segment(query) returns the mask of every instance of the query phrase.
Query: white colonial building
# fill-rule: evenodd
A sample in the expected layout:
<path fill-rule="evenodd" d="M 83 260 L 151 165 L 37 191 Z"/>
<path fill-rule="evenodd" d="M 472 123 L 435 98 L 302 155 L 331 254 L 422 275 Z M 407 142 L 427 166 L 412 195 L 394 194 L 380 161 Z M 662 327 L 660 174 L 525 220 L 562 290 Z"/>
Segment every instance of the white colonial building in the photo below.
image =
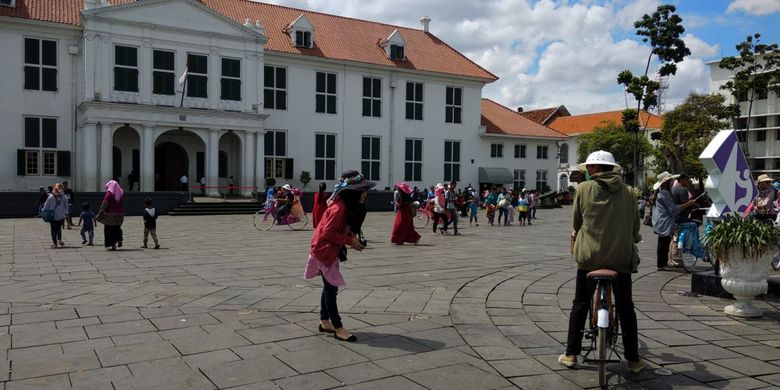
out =
<path fill-rule="evenodd" d="M 402 179 L 420 187 L 447 179 L 477 183 L 485 147 L 480 135 L 482 87 L 497 78 L 444 43 L 428 31 L 429 19 L 423 17 L 421 29 L 412 29 L 243 0 L 14 0 L 0 4 L 0 68 L 5 76 L 0 79 L 3 154 L 1 190 L 26 191 L 67 179 L 80 191 L 99 191 L 110 178 L 118 178 L 125 187 L 134 180 L 142 191 L 177 190 L 180 176 L 187 175 L 192 185 L 204 176 L 212 194 L 231 179 L 247 196 L 270 178 L 300 186 L 301 171 L 309 172 L 313 183 L 324 181 L 331 185 L 343 170 L 358 168 L 384 188 Z"/>
<path fill-rule="evenodd" d="M 741 96 L 736 100 L 728 91 L 720 90 L 721 86 L 734 77 L 730 70 L 719 68 L 720 61 L 710 62 L 711 91 L 723 94 L 727 100 L 727 104 L 733 104 L 737 100 L 740 107 L 740 116 L 734 125 L 738 137 L 743 144 L 752 172 L 756 177 L 761 174 L 767 174 L 771 177 L 776 178 L 780 177 L 780 96 L 771 91 L 765 90 L 756 92 L 752 107 L 749 130 L 745 131 L 748 126 L 748 105 L 747 96 Z"/>

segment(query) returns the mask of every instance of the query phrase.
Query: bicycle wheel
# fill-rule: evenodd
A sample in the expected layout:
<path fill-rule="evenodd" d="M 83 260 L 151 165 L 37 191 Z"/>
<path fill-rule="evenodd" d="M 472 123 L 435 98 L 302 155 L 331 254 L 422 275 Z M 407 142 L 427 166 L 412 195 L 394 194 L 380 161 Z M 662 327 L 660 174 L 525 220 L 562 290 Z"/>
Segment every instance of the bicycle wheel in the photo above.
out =
<path fill-rule="evenodd" d="M 606 328 L 599 327 L 597 337 L 597 353 L 598 359 L 597 363 L 598 371 L 599 384 L 601 388 L 606 388 L 607 384 L 606 371 L 607 361 L 607 347 L 608 329 Z"/>
<path fill-rule="evenodd" d="M 253 224 L 255 228 L 261 231 L 266 231 L 270 229 L 275 223 L 275 217 L 270 213 L 265 212 L 265 210 L 260 210 L 255 213 L 253 220 Z"/>
<path fill-rule="evenodd" d="M 418 210 L 416 218 L 415 216 L 414 219 L 414 227 L 417 229 L 423 229 L 428 225 L 430 220 L 430 216 L 426 213 Z"/>
<path fill-rule="evenodd" d="M 306 214 L 307 213 L 303 213 L 301 218 L 296 219 L 296 220 L 297 221 L 288 223 L 287 225 L 290 229 L 298 231 L 303 229 L 307 226 L 308 222 L 308 218 Z"/>
<path fill-rule="evenodd" d="M 693 253 L 692 247 L 693 245 L 693 236 L 692 232 L 688 232 L 688 234 L 685 234 L 683 245 L 683 247 L 680 251 L 682 262 L 683 268 L 688 272 L 692 272 L 693 268 L 697 261 L 697 257 Z"/>

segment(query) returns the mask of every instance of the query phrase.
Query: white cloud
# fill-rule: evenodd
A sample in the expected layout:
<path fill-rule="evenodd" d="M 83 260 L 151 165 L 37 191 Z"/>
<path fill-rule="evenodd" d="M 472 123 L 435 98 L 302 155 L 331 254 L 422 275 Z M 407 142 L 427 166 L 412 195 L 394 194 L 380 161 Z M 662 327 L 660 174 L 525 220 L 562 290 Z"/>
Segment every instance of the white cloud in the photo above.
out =
<path fill-rule="evenodd" d="M 727 13 L 740 12 L 740 11 L 751 15 L 766 15 L 780 11 L 780 0 L 734 0 L 729 5 L 727 9 Z"/>
<path fill-rule="evenodd" d="M 623 89 L 616 82 L 618 72 L 626 69 L 642 73 L 650 48 L 635 39 L 633 22 L 656 9 L 660 0 L 611 0 L 576 3 L 548 0 L 425 0 L 398 0 L 391 2 L 384 0 L 295 0 L 289 1 L 275 0 L 276 3 L 328 13 L 419 28 L 419 18 L 425 15 L 432 18 L 431 32 L 501 78 L 497 82 L 487 85 L 482 94 L 512 108 L 519 106 L 529 109 L 565 104 L 573 113 L 622 108 L 626 105 Z M 676 99 L 692 89 L 708 89 L 709 81 L 704 63 L 696 58 L 713 56 L 719 49 L 688 33 L 685 38 L 695 56 L 680 65 L 679 74 L 670 83 L 669 96 Z"/>

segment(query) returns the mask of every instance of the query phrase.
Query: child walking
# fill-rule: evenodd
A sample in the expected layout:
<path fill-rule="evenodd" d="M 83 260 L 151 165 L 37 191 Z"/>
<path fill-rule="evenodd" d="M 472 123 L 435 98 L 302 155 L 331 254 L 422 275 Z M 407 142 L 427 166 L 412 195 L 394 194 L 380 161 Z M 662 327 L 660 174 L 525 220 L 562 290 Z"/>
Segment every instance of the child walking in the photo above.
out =
<path fill-rule="evenodd" d="M 524 192 L 520 194 L 518 201 L 519 223 L 520 226 L 524 226 L 528 217 L 528 202 L 527 198 Z M 530 226 L 530 219 L 528 223 Z"/>
<path fill-rule="evenodd" d="M 96 221 L 94 212 L 90 210 L 90 204 L 85 202 L 82 206 L 82 211 L 79 218 L 79 225 L 81 225 L 81 229 L 80 233 L 82 238 L 82 245 L 86 244 L 93 247 L 94 229 Z M 87 241 L 87 234 L 89 239 Z"/>
<path fill-rule="evenodd" d="M 469 203 L 470 215 L 470 217 L 469 222 L 471 227 L 472 223 L 472 222 L 476 223 L 476 226 L 480 226 L 479 225 L 477 218 L 478 212 L 478 201 L 475 196 Z"/>
<path fill-rule="evenodd" d="M 147 248 L 148 238 L 150 233 L 155 243 L 154 249 L 159 249 L 160 247 L 156 233 L 156 221 L 158 216 L 154 207 L 152 207 L 152 200 L 149 198 L 145 198 L 144 203 L 146 208 L 145 208 L 143 216 L 144 224 L 144 233 L 143 244 L 142 248 Z"/>

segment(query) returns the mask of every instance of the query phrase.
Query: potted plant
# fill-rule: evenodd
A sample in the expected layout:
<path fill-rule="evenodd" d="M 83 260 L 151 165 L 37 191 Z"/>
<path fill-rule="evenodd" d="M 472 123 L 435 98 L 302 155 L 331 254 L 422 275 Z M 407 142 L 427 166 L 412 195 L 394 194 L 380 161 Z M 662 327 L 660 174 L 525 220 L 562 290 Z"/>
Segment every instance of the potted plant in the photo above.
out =
<path fill-rule="evenodd" d="M 769 255 L 777 248 L 778 230 L 770 223 L 756 220 L 751 217 L 743 218 L 736 214 L 732 214 L 727 216 L 712 229 L 706 236 L 704 242 L 711 255 L 720 262 L 721 283 L 724 289 L 733 295 L 737 302 L 724 308 L 725 314 L 742 317 L 759 317 L 763 315 L 762 311 L 753 305 L 754 296 L 767 293 L 767 281 L 769 274 Z"/>
<path fill-rule="evenodd" d="M 303 189 L 305 190 L 311 180 L 311 176 L 309 172 L 307 171 L 302 171 L 299 179 L 303 185 Z"/>

